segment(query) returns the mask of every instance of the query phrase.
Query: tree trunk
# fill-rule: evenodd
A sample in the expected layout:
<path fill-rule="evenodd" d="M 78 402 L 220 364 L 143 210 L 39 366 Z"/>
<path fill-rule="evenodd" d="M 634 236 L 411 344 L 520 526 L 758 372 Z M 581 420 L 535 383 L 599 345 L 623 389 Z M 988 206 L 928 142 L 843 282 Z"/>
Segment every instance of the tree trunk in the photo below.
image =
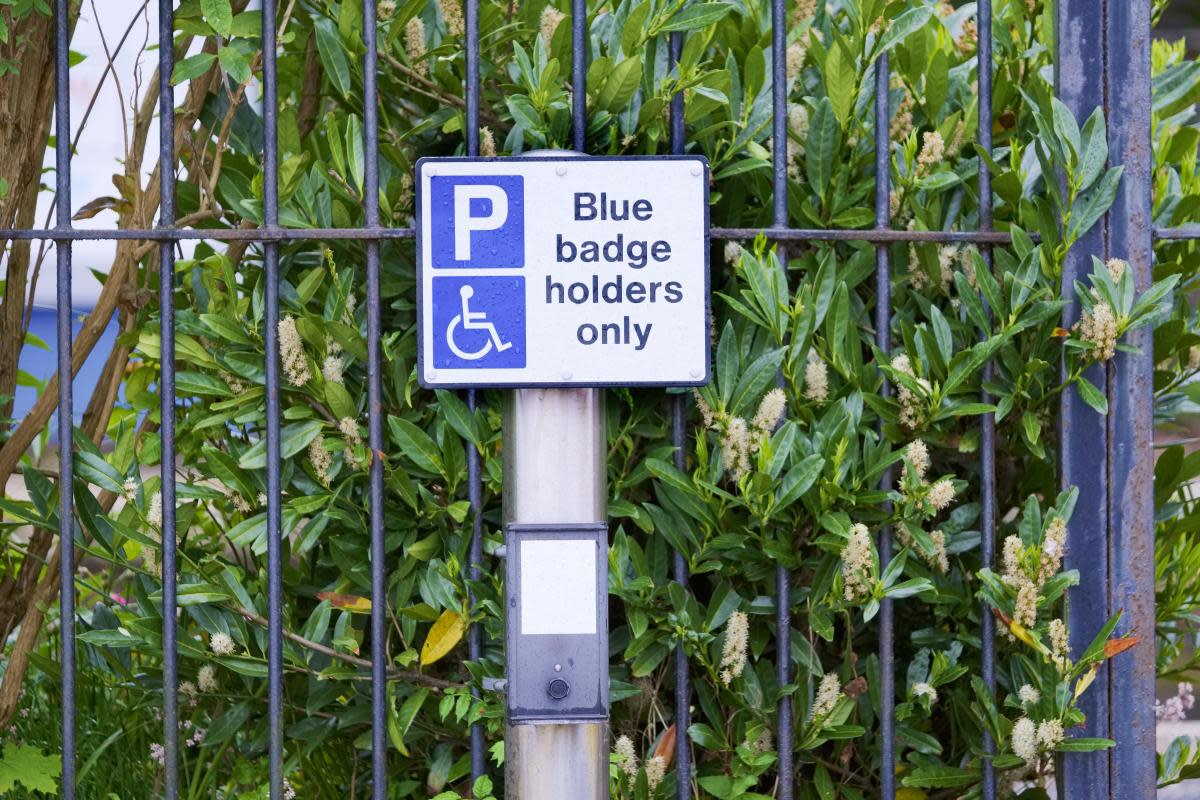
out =
<path fill-rule="evenodd" d="M 0 228 L 33 227 L 40 184 L 41 171 L 53 114 L 55 79 L 54 54 L 54 18 L 35 11 L 20 21 L 10 33 L 11 41 L 24 42 L 16 51 L 17 70 L 0 77 L 0 154 L 0 187 L 7 183 L 8 193 L 0 197 Z M 18 361 L 23 343 L 22 333 L 31 245 L 30 241 L 15 241 L 8 254 L 3 299 L 0 305 L 0 419 L 12 415 Z M 78 16 L 81 0 L 71 3 L 68 23 L 72 31 Z M 0 232 L 0 248 L 5 243 Z"/>

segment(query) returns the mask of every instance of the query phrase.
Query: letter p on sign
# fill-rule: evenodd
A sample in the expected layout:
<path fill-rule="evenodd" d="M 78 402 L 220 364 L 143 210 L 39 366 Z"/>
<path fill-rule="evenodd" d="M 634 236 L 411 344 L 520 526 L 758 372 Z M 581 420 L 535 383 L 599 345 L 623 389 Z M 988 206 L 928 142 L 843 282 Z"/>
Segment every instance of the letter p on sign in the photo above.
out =
<path fill-rule="evenodd" d="M 525 242 L 523 177 L 518 175 L 497 175 L 493 176 L 435 176 L 431 179 L 430 208 L 423 210 L 430 218 L 432 268 L 437 269 L 516 269 L 525 266 Z"/>
<path fill-rule="evenodd" d="M 455 238 L 454 257 L 456 261 L 471 262 L 471 232 L 476 231 L 493 231 L 501 228 L 508 216 L 508 203 L 507 194 L 499 186 L 462 184 L 454 186 L 454 228 Z M 472 214 L 472 209 L 491 204 L 487 212 L 477 216 Z M 484 203 L 475 203 L 471 201 L 487 201 Z"/>

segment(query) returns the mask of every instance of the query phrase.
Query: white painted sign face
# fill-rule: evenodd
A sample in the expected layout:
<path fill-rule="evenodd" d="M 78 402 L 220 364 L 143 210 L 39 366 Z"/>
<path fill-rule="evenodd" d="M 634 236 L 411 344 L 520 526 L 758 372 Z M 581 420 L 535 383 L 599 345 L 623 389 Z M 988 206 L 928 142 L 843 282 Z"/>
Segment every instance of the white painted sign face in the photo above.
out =
<path fill-rule="evenodd" d="M 596 634 L 596 543 L 592 540 L 525 540 L 520 547 L 521 592 L 520 605 L 520 627 L 522 635 Z"/>
<path fill-rule="evenodd" d="M 701 157 L 629 158 L 529 158 L 505 159 L 422 159 L 418 164 L 419 378 L 426 387 L 662 385 L 704 385 L 709 377 L 707 162 Z"/>

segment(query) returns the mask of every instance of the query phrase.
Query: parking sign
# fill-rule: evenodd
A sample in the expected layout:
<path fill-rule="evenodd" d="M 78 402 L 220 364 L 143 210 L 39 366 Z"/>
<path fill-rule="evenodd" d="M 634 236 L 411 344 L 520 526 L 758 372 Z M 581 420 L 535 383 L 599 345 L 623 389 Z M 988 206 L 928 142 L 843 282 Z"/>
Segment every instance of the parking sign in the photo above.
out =
<path fill-rule="evenodd" d="M 514 159 L 422 159 L 418 164 L 419 377 L 423 385 L 433 387 L 631 386 L 700 385 L 707 382 L 709 370 L 707 163 L 700 157 L 630 158 L 534 157 Z"/>

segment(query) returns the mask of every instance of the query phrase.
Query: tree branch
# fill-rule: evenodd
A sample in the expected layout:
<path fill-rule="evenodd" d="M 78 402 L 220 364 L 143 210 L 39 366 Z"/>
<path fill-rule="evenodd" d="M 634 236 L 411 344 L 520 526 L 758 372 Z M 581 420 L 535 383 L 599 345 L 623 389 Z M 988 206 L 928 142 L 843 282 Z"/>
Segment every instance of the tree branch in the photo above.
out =
<path fill-rule="evenodd" d="M 347 664 L 367 669 L 372 667 L 372 661 L 355 656 L 339 652 L 325 645 L 305 638 L 285 629 L 283 633 L 284 638 L 303 647 Z M 386 669 L 387 680 L 406 682 L 441 690 L 465 688 L 466 684 L 444 680 L 418 672 L 401 670 L 388 665 Z M 248 621 L 264 628 L 268 628 L 268 620 L 255 612 L 240 607 L 237 612 Z"/>

